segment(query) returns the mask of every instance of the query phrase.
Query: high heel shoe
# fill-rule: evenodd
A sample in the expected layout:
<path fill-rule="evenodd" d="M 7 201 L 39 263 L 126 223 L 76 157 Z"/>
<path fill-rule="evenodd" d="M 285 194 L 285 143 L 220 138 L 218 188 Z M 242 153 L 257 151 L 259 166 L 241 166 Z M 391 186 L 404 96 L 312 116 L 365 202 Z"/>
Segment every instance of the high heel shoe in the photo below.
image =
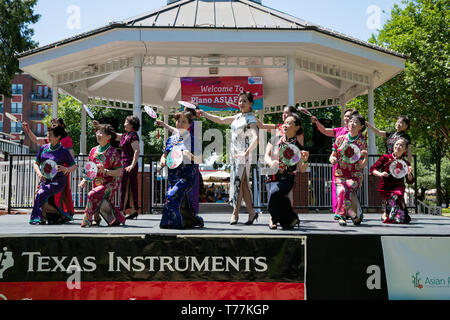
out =
<path fill-rule="evenodd" d="M 258 212 L 257 214 L 256 212 L 255 215 L 253 219 L 250 219 L 244 224 L 248 226 L 255 224 L 253 223 L 258 220 L 259 216 Z"/>
<path fill-rule="evenodd" d="M 140 213 L 136 212 L 126 217 L 126 220 L 133 220 L 138 218 L 139 214 Z"/>
<path fill-rule="evenodd" d="M 274 224 L 272 218 L 270 218 L 269 223 L 269 229 L 271 230 L 275 230 L 277 229 L 277 225 L 275 222 Z"/>
<path fill-rule="evenodd" d="M 237 224 L 239 220 L 239 216 L 237 215 L 232 214 L 231 220 L 230 221 L 230 225 L 237 225 Z"/>
<path fill-rule="evenodd" d="M 297 225 L 297 228 L 300 228 L 300 220 L 297 218 L 295 218 L 289 225 L 286 229 L 289 230 L 293 230 Z"/>

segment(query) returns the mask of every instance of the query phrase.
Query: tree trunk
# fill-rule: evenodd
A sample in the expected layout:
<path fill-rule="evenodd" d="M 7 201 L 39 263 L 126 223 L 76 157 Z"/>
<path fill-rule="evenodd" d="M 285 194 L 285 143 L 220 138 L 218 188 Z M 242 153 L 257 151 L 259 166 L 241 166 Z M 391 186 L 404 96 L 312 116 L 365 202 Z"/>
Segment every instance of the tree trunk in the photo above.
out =
<path fill-rule="evenodd" d="M 442 156 L 441 147 L 438 146 L 436 151 L 435 151 L 436 171 L 436 187 L 437 195 L 436 193 L 437 199 L 437 204 L 438 206 L 442 206 L 442 198 L 441 177 L 441 164 Z"/>

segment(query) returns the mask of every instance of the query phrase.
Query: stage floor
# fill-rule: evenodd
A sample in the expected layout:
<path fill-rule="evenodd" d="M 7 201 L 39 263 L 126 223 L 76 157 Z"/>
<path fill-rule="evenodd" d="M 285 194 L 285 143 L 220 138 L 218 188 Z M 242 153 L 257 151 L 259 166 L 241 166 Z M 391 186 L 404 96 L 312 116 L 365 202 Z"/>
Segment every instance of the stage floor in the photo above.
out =
<path fill-rule="evenodd" d="M 126 226 L 116 227 L 107 227 L 103 221 L 101 227 L 84 229 L 80 227 L 83 215 L 76 215 L 74 221 L 68 224 L 55 226 L 50 225 L 40 226 L 33 226 L 28 224 L 29 214 L 11 215 L 0 216 L 0 237 L 4 237 L 21 235 L 26 236 L 49 235 L 76 235 L 80 236 L 103 235 L 112 235 L 116 236 L 127 235 L 189 235 L 212 236 L 291 236 L 314 235 L 395 235 L 434 236 L 450 236 L 450 218 L 442 216 L 420 215 L 412 215 L 412 222 L 407 225 L 390 225 L 382 224 L 379 214 L 366 214 L 364 222 L 359 226 L 354 226 L 349 219 L 347 227 L 340 227 L 331 214 L 299 214 L 301 221 L 299 229 L 291 230 L 272 230 L 268 229 L 269 213 L 262 214 L 257 222 L 252 226 L 244 226 L 249 214 L 241 213 L 239 225 L 229 225 L 230 213 L 201 213 L 205 221 L 205 227 L 201 229 L 175 230 L 164 230 L 159 228 L 160 215 L 147 215 L 139 216 L 138 220 L 127 221 Z"/>

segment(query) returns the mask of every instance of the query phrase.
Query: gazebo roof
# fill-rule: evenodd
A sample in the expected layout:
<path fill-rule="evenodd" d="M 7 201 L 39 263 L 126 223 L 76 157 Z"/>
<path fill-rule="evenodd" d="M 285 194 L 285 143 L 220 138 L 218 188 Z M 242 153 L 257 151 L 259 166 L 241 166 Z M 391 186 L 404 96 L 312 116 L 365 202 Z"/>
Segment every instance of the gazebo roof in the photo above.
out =
<path fill-rule="evenodd" d="M 107 26 L 18 55 L 21 69 L 43 82 L 57 87 L 83 101 L 114 100 L 100 104 L 133 111 L 135 77 L 133 68 L 138 64 L 143 66 L 142 104 L 158 106 L 162 109 L 178 106 L 176 101 L 180 100 L 180 77 L 212 76 L 211 69 L 218 71 L 217 76 L 260 76 L 264 78 L 264 107 L 288 104 L 288 80 L 287 71 L 289 57 L 294 59 L 295 69 L 295 101 L 315 107 L 338 105 L 366 92 L 369 86 L 376 87 L 386 82 L 403 70 L 406 56 L 307 22 L 249 0 L 180 0 L 153 11 L 118 22 L 112 22 Z"/>
<path fill-rule="evenodd" d="M 268 30 L 312 30 L 374 49 L 399 57 L 406 58 L 403 54 L 361 40 L 295 17 L 268 7 L 250 0 L 179 0 L 152 11 L 117 22 L 111 22 L 106 26 L 32 50 L 18 54 L 19 58 L 38 52 L 53 48 L 117 28 L 190 28 L 223 29 L 245 29 Z"/>

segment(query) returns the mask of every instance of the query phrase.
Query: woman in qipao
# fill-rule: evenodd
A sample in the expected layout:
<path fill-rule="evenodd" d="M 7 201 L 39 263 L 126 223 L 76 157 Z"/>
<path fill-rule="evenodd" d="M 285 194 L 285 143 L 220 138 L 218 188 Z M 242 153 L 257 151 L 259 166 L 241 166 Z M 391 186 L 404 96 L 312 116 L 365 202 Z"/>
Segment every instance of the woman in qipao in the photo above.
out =
<path fill-rule="evenodd" d="M 40 149 L 33 167 L 39 179 L 39 187 L 36 193 L 33 210 L 31 215 L 30 222 L 32 225 L 49 223 L 52 224 L 64 223 L 73 220 L 70 214 L 63 211 L 61 207 L 56 204 L 55 199 L 55 195 L 59 194 L 64 188 L 67 182 L 66 176 L 77 169 L 73 158 L 69 151 L 61 145 L 60 141 L 65 132 L 62 127 L 53 127 L 48 129 L 47 135 L 49 144 L 44 144 Z M 52 160 L 57 164 L 57 168 L 52 167 L 50 162 L 46 163 L 47 160 Z M 53 170 L 55 175 L 51 178 Z"/>
<path fill-rule="evenodd" d="M 381 178 L 378 185 L 378 191 L 384 200 L 385 202 L 385 210 L 382 217 L 383 223 L 408 224 L 411 219 L 404 199 L 405 187 L 404 178 L 396 178 L 391 173 L 391 166 L 394 162 L 395 170 L 407 170 L 406 180 L 408 184 L 414 183 L 414 178 L 412 174 L 412 169 L 408 161 L 403 159 L 407 151 L 408 141 L 400 137 L 395 143 L 393 149 L 393 153 L 382 155 L 378 161 L 370 168 L 370 174 Z M 398 162 L 395 160 L 404 160 L 407 166 L 407 169 Z"/>
<path fill-rule="evenodd" d="M 283 134 L 279 142 L 274 147 L 271 142 L 267 145 L 265 161 L 273 170 L 277 170 L 275 174 L 267 176 L 266 182 L 270 191 L 269 196 L 269 203 L 268 208 L 271 215 L 271 220 L 269 226 L 270 229 L 277 229 L 277 223 L 279 223 L 283 229 L 291 229 L 300 222 L 298 216 L 294 211 L 292 203 L 288 196 L 293 190 L 295 183 L 295 179 L 297 171 L 302 173 L 306 172 L 308 165 L 309 152 L 304 150 L 302 145 L 296 140 L 303 132 L 301 124 L 301 119 L 297 114 L 293 114 L 284 121 L 282 130 Z M 291 166 L 287 165 L 280 160 L 280 152 L 286 145 L 294 145 L 300 150 L 301 154 L 297 155 L 293 154 L 287 154 L 286 157 L 298 157 L 298 163 Z"/>
<path fill-rule="evenodd" d="M 164 207 L 160 224 L 160 228 L 165 229 L 181 229 L 197 227 L 204 227 L 204 220 L 196 213 L 198 213 L 193 207 L 189 194 L 195 184 L 195 178 L 198 173 L 193 162 L 198 163 L 199 159 L 196 160 L 189 147 L 191 141 L 189 129 L 193 120 L 193 115 L 189 112 L 183 112 L 175 115 L 176 125 L 176 129 L 171 137 L 167 141 L 164 149 L 164 153 L 160 160 L 160 164 L 161 168 L 168 166 L 168 185 Z M 175 159 L 170 159 L 169 155 L 175 157 L 176 151 L 179 151 L 179 156 L 183 158 L 183 162 L 177 167 L 171 167 L 170 162 Z"/>
<path fill-rule="evenodd" d="M 353 115 L 348 125 L 349 133 L 341 136 L 337 138 L 333 146 L 333 151 L 330 157 L 330 163 L 337 166 L 334 172 L 334 180 L 337 199 L 336 207 L 334 212 L 336 218 L 341 226 L 346 226 L 346 218 L 350 217 L 355 225 L 359 225 L 363 219 L 363 213 L 357 197 L 356 192 L 363 182 L 363 169 L 367 166 L 368 160 L 367 144 L 365 139 L 361 134 L 365 127 L 365 119 L 360 115 Z M 357 154 L 359 148 L 360 158 Z M 353 149 L 352 145 L 357 147 Z M 359 161 L 354 160 L 359 158 Z"/>
<path fill-rule="evenodd" d="M 109 223 L 110 226 L 116 226 L 121 224 L 125 224 L 125 218 L 117 207 L 113 206 L 114 200 L 114 195 L 119 187 L 122 170 L 122 166 L 120 156 L 116 149 L 111 146 L 110 142 L 116 138 L 116 133 L 111 125 L 105 124 L 103 125 L 98 125 L 96 129 L 96 138 L 99 145 L 90 150 L 89 161 L 93 162 L 97 165 L 98 171 L 97 175 L 93 182 L 93 189 L 88 193 L 87 206 L 85 210 L 85 215 L 81 227 L 86 227 L 99 226 L 101 220 L 100 215 L 100 211 L 105 201 L 110 210 L 109 214 L 115 216 Z M 83 179 L 79 185 L 82 189 L 86 187 L 88 182 L 86 179 Z"/>
<path fill-rule="evenodd" d="M 244 92 L 239 95 L 239 108 L 241 113 L 231 117 L 220 117 L 201 111 L 201 115 L 210 120 L 219 124 L 226 124 L 231 126 L 231 148 L 229 161 L 231 166 L 230 175 L 230 197 L 229 202 L 233 207 L 233 211 L 230 223 L 232 225 L 237 225 L 239 218 L 239 212 L 243 198 L 249 213 L 249 218 L 245 225 L 252 225 L 258 219 L 258 215 L 253 208 L 252 197 L 249 180 L 251 164 L 255 164 L 257 160 L 252 158 L 252 153 L 256 148 L 258 144 L 258 122 L 252 111 L 254 101 L 253 96 L 250 92 Z"/>

